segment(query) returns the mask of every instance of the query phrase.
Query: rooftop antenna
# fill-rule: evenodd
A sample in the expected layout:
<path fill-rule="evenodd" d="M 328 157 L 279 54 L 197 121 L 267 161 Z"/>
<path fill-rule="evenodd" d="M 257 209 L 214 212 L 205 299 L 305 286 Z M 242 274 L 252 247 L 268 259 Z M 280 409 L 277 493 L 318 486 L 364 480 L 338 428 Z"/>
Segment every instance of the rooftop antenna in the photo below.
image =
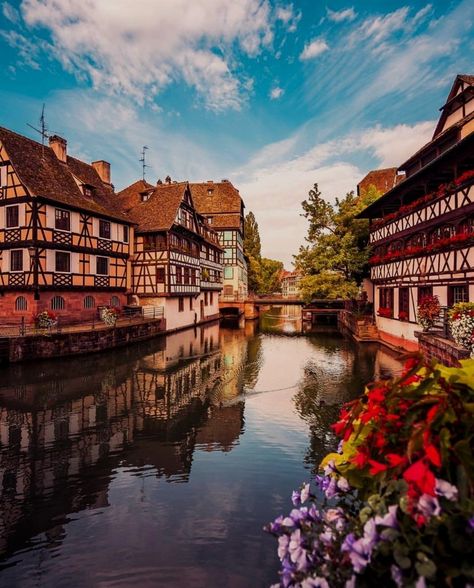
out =
<path fill-rule="evenodd" d="M 39 129 L 28 123 L 27 124 L 28 126 L 40 134 L 42 139 L 42 156 L 44 159 L 44 150 L 45 138 L 49 138 L 49 133 L 46 125 L 45 112 L 45 104 L 43 103 L 41 115 L 39 121 L 40 125 L 40 129 Z"/>
<path fill-rule="evenodd" d="M 146 168 L 149 167 L 146 163 L 146 152 L 149 148 L 145 145 L 142 149 L 141 153 L 141 157 L 139 160 L 142 164 L 142 178 L 144 182 L 145 180 L 146 172 Z"/>

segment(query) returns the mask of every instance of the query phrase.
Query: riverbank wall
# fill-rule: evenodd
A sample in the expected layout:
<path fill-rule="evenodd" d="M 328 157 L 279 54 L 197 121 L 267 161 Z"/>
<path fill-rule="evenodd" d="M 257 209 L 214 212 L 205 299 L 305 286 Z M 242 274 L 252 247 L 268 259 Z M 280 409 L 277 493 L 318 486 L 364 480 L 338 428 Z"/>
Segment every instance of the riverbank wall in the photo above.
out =
<path fill-rule="evenodd" d="M 420 350 L 428 360 L 436 360 L 448 366 L 456 367 L 460 366 L 460 360 L 469 358 L 469 352 L 465 349 L 456 345 L 453 341 L 444 338 L 436 333 L 424 332 L 418 332 L 414 334 L 418 340 Z"/>

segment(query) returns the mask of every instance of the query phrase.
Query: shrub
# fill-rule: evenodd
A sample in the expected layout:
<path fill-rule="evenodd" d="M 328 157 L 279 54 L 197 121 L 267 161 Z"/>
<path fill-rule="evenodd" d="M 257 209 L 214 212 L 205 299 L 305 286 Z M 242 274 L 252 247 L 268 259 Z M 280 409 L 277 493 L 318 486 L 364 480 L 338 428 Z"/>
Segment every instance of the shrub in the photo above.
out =
<path fill-rule="evenodd" d="M 100 316 L 103 322 L 108 326 L 114 326 L 117 320 L 119 312 L 116 308 L 112 307 L 103 307 L 100 311 Z"/>
<path fill-rule="evenodd" d="M 48 310 L 45 310 L 38 313 L 34 316 L 33 321 L 36 327 L 40 329 L 46 329 L 54 327 L 57 323 L 58 320 L 56 315 L 52 312 Z"/>
<path fill-rule="evenodd" d="M 451 333 L 456 343 L 461 346 L 471 351 L 471 357 L 474 353 L 474 303 L 470 302 L 456 303 L 449 311 L 449 320 Z"/>
<path fill-rule="evenodd" d="M 362 397 L 346 405 L 333 429 L 342 439 L 338 451 L 327 455 L 321 465 L 321 474 L 292 495 L 295 507 L 287 517 L 280 516 L 266 529 L 278 537 L 278 554 L 282 563 L 280 586 L 288 587 L 356 587 L 383 584 L 421 588 L 427 586 L 466 586 L 474 581 L 474 491 L 473 427 L 474 385 L 474 360 L 463 361 L 461 369 L 427 365 L 419 358 L 410 358 L 400 379 L 371 383 Z"/>

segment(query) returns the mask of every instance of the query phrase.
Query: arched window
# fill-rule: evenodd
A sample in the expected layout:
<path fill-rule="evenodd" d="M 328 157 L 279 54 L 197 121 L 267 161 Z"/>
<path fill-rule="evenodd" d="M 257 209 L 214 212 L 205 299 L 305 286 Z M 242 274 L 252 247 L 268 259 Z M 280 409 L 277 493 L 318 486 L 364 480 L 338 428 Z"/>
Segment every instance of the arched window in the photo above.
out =
<path fill-rule="evenodd" d="M 59 296 L 54 296 L 51 300 L 51 309 L 54 310 L 63 310 L 65 307 L 65 301 L 63 297 Z"/>
<path fill-rule="evenodd" d="M 110 305 L 113 307 L 120 307 L 120 299 L 116 296 L 112 296 L 110 301 Z"/>
<path fill-rule="evenodd" d="M 456 233 L 459 234 L 469 234 L 473 232 L 474 232 L 474 217 L 470 217 L 470 218 L 465 219 L 458 224 L 456 228 Z"/>
<path fill-rule="evenodd" d="M 84 298 L 84 308 L 87 309 L 91 309 L 95 308 L 96 304 L 95 305 L 95 300 L 93 296 L 92 296 L 89 295 Z"/>
<path fill-rule="evenodd" d="M 15 310 L 18 311 L 26 311 L 27 309 L 27 301 L 25 297 L 24 296 L 20 296 L 16 298 L 15 303 Z"/>

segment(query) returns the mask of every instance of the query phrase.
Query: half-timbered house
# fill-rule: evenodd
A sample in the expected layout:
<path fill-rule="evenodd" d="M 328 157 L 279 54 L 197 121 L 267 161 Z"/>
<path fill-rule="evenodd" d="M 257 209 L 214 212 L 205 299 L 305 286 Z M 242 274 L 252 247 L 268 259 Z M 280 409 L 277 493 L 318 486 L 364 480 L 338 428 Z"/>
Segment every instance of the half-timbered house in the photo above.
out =
<path fill-rule="evenodd" d="M 244 212 L 245 206 L 243 200 L 238 191 L 228 179 L 220 182 L 211 181 L 200 183 L 191 183 L 190 187 L 197 210 L 204 216 L 212 227 L 218 234 L 220 243 L 224 250 L 223 262 L 224 266 L 224 284 L 222 295 L 227 299 L 245 299 L 248 293 L 247 263 L 244 253 L 243 241 L 244 237 Z"/>
<path fill-rule="evenodd" d="M 474 300 L 474 75 L 457 75 L 434 132 L 432 140 L 408 159 L 398 170 L 406 173 L 406 178 L 363 211 L 360 216 L 371 219 L 370 244 L 372 249 L 371 266 L 371 279 L 373 283 L 376 320 L 381 338 L 409 349 L 417 347 L 415 332 L 420 330 L 416 317 L 418 302 L 425 296 L 431 294 L 438 296 L 441 305 L 447 307 L 459 301 Z"/>
<path fill-rule="evenodd" d="M 168 331 L 180 328 L 219 317 L 218 294 L 222 287 L 222 251 L 215 232 L 195 209 L 190 188 L 186 182 L 160 184 L 153 186 L 141 180 L 118 193 L 118 199 L 122 208 L 137 225 L 135 232 L 135 252 L 132 264 L 133 268 L 132 285 L 133 292 L 142 306 L 150 305 L 163 307 Z"/>
<path fill-rule="evenodd" d="M 28 321 L 39 311 L 52 310 L 63 322 L 90 319 L 101 305 L 120 306 L 126 302 L 127 279 L 133 223 L 118 210 L 110 176 L 110 165 L 104 161 L 97 161 L 90 165 L 68 155 L 66 140 L 53 135 L 46 146 L 4 128 L 0 128 L 0 320 L 4 323 L 18 323 L 22 317 Z"/>

